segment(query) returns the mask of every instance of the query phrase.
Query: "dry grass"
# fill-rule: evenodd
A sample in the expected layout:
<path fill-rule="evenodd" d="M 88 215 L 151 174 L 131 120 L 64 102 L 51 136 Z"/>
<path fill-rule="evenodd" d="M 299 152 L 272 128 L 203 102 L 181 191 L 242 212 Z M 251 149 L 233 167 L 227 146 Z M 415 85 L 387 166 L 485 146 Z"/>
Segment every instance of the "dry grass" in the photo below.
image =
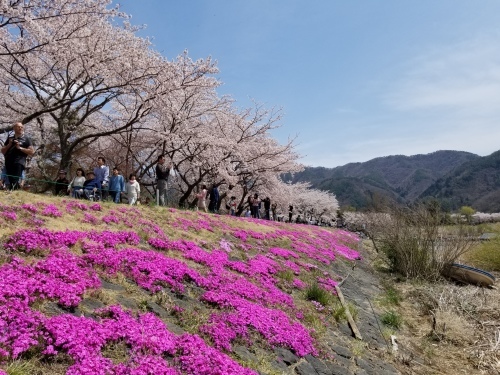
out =
<path fill-rule="evenodd" d="M 397 285 L 404 298 L 398 310 L 405 318 L 404 328 L 397 333 L 401 351 L 399 359 L 408 365 L 408 374 L 491 374 L 500 372 L 500 296 L 497 290 L 492 290 L 470 286 L 460 286 L 446 283 L 420 284 L 401 283 Z"/>

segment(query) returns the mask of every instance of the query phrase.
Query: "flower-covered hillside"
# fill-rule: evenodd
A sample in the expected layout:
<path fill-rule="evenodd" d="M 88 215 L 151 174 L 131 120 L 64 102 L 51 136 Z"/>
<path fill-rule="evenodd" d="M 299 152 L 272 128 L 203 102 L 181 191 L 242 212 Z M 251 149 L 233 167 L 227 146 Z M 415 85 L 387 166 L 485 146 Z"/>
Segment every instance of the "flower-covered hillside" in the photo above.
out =
<path fill-rule="evenodd" d="M 296 357 L 331 358 L 321 341 L 325 326 L 336 326 L 331 304 L 308 297 L 306 291 L 312 287 L 332 295 L 336 284 L 344 275 L 335 274 L 332 265 L 339 262 L 351 262 L 360 256 L 354 249 L 358 239 L 350 233 L 307 226 L 238 218 L 156 207 L 131 207 L 51 198 L 18 192 L 0 197 L 1 246 L 0 273 L 0 368 L 11 373 L 15 366 L 35 366 L 41 374 L 239 374 L 276 373 L 276 359 L 269 354 L 280 347 Z"/>

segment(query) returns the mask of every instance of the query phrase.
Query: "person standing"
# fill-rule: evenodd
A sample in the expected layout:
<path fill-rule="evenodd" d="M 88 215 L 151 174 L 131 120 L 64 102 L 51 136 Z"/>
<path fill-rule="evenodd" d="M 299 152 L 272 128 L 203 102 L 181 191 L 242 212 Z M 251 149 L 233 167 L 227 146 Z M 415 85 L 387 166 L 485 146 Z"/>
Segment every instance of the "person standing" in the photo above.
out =
<path fill-rule="evenodd" d="M 236 216 L 236 211 L 237 205 L 236 198 L 235 196 L 231 196 L 230 199 L 229 208 L 230 206 L 230 215 L 232 216 Z"/>
<path fill-rule="evenodd" d="M 126 191 L 125 190 L 125 181 L 124 177 L 120 174 L 119 170 L 116 166 L 113 170 L 112 176 L 109 179 L 109 193 L 111 196 L 114 203 L 120 203 L 121 194 Z"/>
<path fill-rule="evenodd" d="M 19 180 L 20 180 L 25 169 L 27 157 L 33 155 L 35 151 L 33 145 L 32 140 L 24 134 L 24 125 L 20 122 L 18 122 L 13 125 L 14 136 L 8 138 L 1 150 L 1 151 L 5 158 L 6 175 L 9 179 L 12 191 L 20 188 Z"/>
<path fill-rule="evenodd" d="M 206 185 L 202 185 L 201 191 L 200 191 L 196 194 L 197 202 L 197 209 L 200 210 L 200 209 L 205 211 L 203 212 L 207 212 L 206 201 L 207 192 Z"/>
<path fill-rule="evenodd" d="M 276 221 L 277 219 L 277 214 L 276 216 L 277 212 L 276 213 L 277 209 L 277 205 L 275 202 L 271 204 L 271 208 L 272 216 L 273 219 L 271 220 Z"/>
<path fill-rule="evenodd" d="M 133 205 L 137 203 L 140 198 L 140 188 L 139 184 L 136 180 L 136 175 L 132 173 L 129 177 L 129 180 L 126 185 L 125 188 L 129 205 Z"/>
<path fill-rule="evenodd" d="M 168 165 L 165 162 L 165 155 L 160 155 L 158 159 L 156 167 L 157 189 L 159 193 L 159 205 L 164 206 L 168 204 L 168 179 L 170 171 L 172 167 L 171 161 Z"/>
<path fill-rule="evenodd" d="M 259 209 L 261 202 L 260 198 L 259 198 L 257 193 L 256 192 L 251 200 L 252 217 L 255 218 L 260 219 L 260 214 Z"/>
<path fill-rule="evenodd" d="M 293 206 L 291 205 L 289 205 L 289 223 L 292 223 L 293 210 Z"/>
<path fill-rule="evenodd" d="M 109 167 L 105 165 L 105 161 L 104 157 L 99 156 L 97 160 L 97 165 L 94 169 L 94 174 L 96 179 L 100 182 L 102 191 L 101 195 L 102 197 L 102 201 L 106 199 L 108 195 L 109 173 Z"/>
<path fill-rule="evenodd" d="M 265 219 L 267 220 L 271 220 L 270 219 L 271 201 L 269 197 L 266 197 L 263 202 L 264 202 L 265 215 Z"/>
<path fill-rule="evenodd" d="M 217 213 L 218 209 L 218 205 L 220 197 L 218 189 L 216 185 L 212 185 L 212 187 L 209 194 L 210 200 L 210 202 L 208 208 L 209 212 L 216 213 Z"/>

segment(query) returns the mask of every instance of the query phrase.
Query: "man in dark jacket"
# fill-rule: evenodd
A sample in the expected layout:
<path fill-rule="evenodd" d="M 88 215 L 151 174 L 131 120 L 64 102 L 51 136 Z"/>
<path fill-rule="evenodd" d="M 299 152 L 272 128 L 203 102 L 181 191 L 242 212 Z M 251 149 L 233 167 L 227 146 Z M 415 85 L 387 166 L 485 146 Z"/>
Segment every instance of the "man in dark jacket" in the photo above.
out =
<path fill-rule="evenodd" d="M 84 183 L 83 188 L 76 191 L 76 196 L 80 198 L 83 196 L 88 199 L 90 200 L 92 196 L 93 195 L 97 192 L 101 190 L 101 185 L 100 181 L 95 178 L 95 174 L 92 172 L 88 172 L 86 181 Z"/>
<path fill-rule="evenodd" d="M 20 188 L 19 180 L 20 180 L 25 169 L 27 157 L 33 155 L 35 151 L 31 139 L 24 134 L 24 125 L 20 122 L 18 122 L 13 125 L 14 135 L 8 138 L 1 150 L 2 154 L 4 155 L 5 161 L 6 173 L 9 179 L 10 185 L 12 190 L 16 190 Z"/>
<path fill-rule="evenodd" d="M 212 185 L 212 187 L 210 191 L 210 196 L 209 194 L 210 202 L 208 208 L 209 212 L 216 213 L 218 210 L 218 204 L 220 196 L 219 193 L 218 189 L 216 185 Z"/>
<path fill-rule="evenodd" d="M 271 205 L 271 201 L 269 197 L 266 197 L 264 200 L 265 215 L 265 219 L 268 220 L 270 220 L 270 213 Z"/>
<path fill-rule="evenodd" d="M 173 166 L 171 162 L 167 165 L 165 161 L 165 155 L 160 155 L 157 162 L 156 168 L 157 188 L 159 195 L 159 205 L 164 206 L 168 204 L 168 179 L 170 170 Z"/>
<path fill-rule="evenodd" d="M 58 179 L 55 182 L 55 194 L 56 196 L 63 195 L 68 195 L 68 189 L 69 181 L 66 177 L 66 173 L 64 170 L 60 170 Z"/>

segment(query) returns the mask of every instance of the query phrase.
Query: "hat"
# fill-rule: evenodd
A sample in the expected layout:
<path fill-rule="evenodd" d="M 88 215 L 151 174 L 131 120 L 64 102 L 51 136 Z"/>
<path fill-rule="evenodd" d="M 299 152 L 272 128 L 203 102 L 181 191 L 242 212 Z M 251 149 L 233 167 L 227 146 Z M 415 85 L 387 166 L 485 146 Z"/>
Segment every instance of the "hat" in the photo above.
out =
<path fill-rule="evenodd" d="M 59 174 L 66 174 L 66 171 L 64 170 L 59 170 Z"/>

